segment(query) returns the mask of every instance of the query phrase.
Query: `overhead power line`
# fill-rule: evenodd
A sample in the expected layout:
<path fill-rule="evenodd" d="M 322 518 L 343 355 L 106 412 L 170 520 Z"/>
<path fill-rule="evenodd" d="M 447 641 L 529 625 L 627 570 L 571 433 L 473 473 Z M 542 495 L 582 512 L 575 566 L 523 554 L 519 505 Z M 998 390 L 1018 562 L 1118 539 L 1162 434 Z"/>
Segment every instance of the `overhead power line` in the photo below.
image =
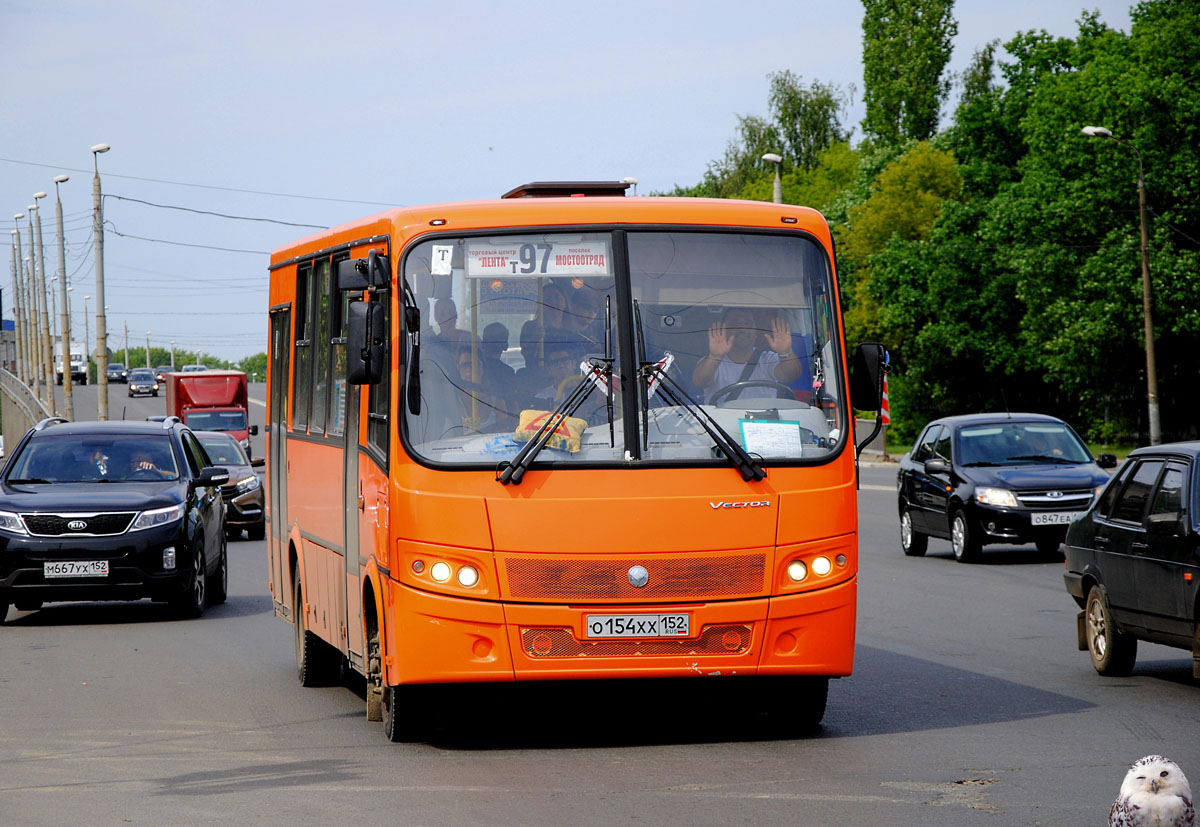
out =
<path fill-rule="evenodd" d="M 105 194 L 104 198 L 114 198 L 118 200 L 138 203 L 162 209 L 178 210 L 197 214 L 213 216 L 236 220 L 263 222 L 288 226 L 321 229 L 328 229 L 328 225 L 318 225 L 290 222 L 267 218 L 239 216 L 179 206 L 158 204 L 139 199 L 111 194 Z"/>
<path fill-rule="evenodd" d="M 229 248 L 207 245 L 179 242 L 162 239 L 144 237 L 120 232 L 116 230 L 114 225 L 110 222 L 106 221 L 106 225 L 112 233 L 120 237 L 179 246 L 208 249 L 221 251 L 259 255 L 270 255 L 264 251 Z"/>

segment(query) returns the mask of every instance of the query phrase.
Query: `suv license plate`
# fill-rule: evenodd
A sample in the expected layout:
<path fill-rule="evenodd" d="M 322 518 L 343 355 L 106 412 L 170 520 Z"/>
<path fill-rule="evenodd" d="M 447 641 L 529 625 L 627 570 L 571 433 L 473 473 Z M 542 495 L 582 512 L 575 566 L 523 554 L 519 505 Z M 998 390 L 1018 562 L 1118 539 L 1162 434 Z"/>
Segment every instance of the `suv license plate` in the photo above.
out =
<path fill-rule="evenodd" d="M 690 615 L 685 613 L 655 615 L 643 614 L 621 615 L 586 615 L 585 620 L 586 638 L 644 638 L 667 637 L 688 637 L 690 633 Z"/>
<path fill-rule="evenodd" d="M 72 577 L 104 577 L 109 575 L 109 560 L 94 560 L 92 561 L 57 561 L 44 563 L 44 577 L 49 578 Z"/>
<path fill-rule="evenodd" d="M 1050 512 L 1048 513 L 1034 513 L 1031 518 L 1032 525 L 1068 525 L 1074 518 L 1078 516 L 1079 512 Z"/>

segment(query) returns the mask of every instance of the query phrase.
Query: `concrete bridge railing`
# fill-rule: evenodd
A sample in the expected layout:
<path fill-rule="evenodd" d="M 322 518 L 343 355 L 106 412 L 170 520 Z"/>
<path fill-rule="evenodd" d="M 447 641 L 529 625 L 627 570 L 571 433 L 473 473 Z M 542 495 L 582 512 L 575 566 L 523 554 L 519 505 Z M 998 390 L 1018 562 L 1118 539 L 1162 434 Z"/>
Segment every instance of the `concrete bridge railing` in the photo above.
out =
<path fill-rule="evenodd" d="M 4 438 L 4 444 L 8 451 L 15 447 L 19 440 L 38 422 L 52 415 L 30 389 L 8 370 L 0 369 L 0 421 Z"/>

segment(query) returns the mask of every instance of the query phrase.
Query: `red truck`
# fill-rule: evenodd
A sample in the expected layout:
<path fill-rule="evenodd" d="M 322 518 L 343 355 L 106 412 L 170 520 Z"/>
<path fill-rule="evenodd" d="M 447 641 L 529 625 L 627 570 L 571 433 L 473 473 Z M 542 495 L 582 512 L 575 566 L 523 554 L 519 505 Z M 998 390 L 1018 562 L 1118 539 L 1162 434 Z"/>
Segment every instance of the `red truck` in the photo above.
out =
<path fill-rule="evenodd" d="M 166 414 L 180 417 L 192 430 L 225 431 L 239 441 L 247 455 L 251 454 L 249 436 L 258 434 L 258 428 L 248 424 L 248 380 L 245 372 L 226 370 L 207 370 L 191 372 L 175 372 L 166 374 Z"/>

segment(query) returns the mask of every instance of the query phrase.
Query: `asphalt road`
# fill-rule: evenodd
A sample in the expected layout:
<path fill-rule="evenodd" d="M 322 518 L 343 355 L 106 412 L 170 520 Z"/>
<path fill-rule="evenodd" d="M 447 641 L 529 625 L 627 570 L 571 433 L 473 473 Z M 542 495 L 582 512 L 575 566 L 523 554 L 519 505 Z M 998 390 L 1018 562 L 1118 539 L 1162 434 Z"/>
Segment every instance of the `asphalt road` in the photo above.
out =
<path fill-rule="evenodd" d="M 296 681 L 292 628 L 271 613 L 264 542 L 231 543 L 230 600 L 194 621 L 175 621 L 153 604 L 57 604 L 29 614 L 11 611 L 0 633 L 0 824 L 99 824 L 555 824 L 1103 825 L 1128 763 L 1148 753 L 1164 753 L 1200 780 L 1200 689 L 1191 678 L 1190 652 L 1143 644 L 1132 678 L 1101 679 L 1074 643 L 1075 606 L 1063 589 L 1061 559 L 1026 548 L 991 548 L 977 566 L 954 563 L 947 542 L 933 540 L 926 558 L 904 558 L 898 547 L 893 466 L 864 467 L 860 505 L 862 556 L 855 674 L 832 684 L 823 729 L 806 739 L 773 738 L 746 710 L 745 700 L 702 678 L 666 687 L 633 683 L 472 688 L 420 698 L 405 713 L 454 725 L 429 743 L 389 744 L 379 725 L 365 722 L 361 687 L 301 688 Z"/>

